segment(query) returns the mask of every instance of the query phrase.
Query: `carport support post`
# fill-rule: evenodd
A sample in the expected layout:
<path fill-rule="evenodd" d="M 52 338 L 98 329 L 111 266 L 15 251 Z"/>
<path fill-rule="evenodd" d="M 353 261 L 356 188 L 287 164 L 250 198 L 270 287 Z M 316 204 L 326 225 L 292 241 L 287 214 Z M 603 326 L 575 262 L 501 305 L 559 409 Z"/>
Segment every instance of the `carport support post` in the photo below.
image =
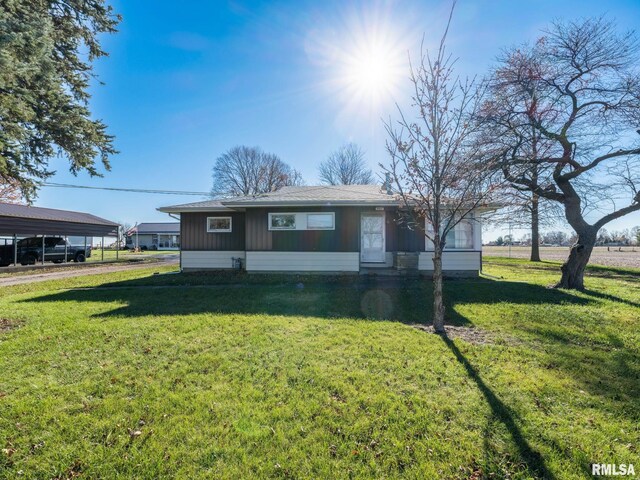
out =
<path fill-rule="evenodd" d="M 64 259 L 64 263 L 67 263 L 68 259 L 68 238 L 65 234 L 65 248 Z"/>
<path fill-rule="evenodd" d="M 17 250 L 17 234 L 14 234 L 13 238 L 14 254 L 14 267 L 17 266 L 17 255 L 18 257 Z"/>
<path fill-rule="evenodd" d="M 104 235 L 101 240 L 101 261 L 104 261 Z"/>
<path fill-rule="evenodd" d="M 42 235 L 42 259 L 41 264 L 44 265 L 45 263 L 45 235 Z"/>

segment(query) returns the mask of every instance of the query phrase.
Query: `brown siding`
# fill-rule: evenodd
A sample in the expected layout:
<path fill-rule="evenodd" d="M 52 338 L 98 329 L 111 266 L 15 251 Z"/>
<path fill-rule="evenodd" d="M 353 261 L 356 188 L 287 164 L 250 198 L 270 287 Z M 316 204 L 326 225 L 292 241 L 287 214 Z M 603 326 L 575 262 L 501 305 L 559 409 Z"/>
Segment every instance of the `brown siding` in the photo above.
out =
<path fill-rule="evenodd" d="M 425 242 L 424 233 L 418 228 L 414 226 L 412 230 L 405 224 L 400 224 L 398 227 L 398 251 L 407 252 L 419 252 L 425 250 Z"/>
<path fill-rule="evenodd" d="M 187 251 L 207 250 L 218 251 L 241 251 L 245 250 L 245 212 L 222 213 L 192 212 L 194 213 L 181 213 L 181 249 Z M 206 230 L 207 218 L 212 216 L 228 216 L 232 217 L 232 232 L 226 233 L 208 233 Z"/>
<path fill-rule="evenodd" d="M 252 208 L 244 212 L 224 213 L 182 213 L 181 218 L 181 242 L 183 250 L 239 251 L 237 250 L 260 251 L 356 252 L 360 251 L 360 214 L 375 209 L 360 207 L 320 207 L 274 208 Z M 335 212 L 336 229 L 331 231 L 314 230 L 298 231 L 269 231 L 268 226 L 268 212 L 301 212 L 328 211 Z M 403 251 L 409 252 L 424 251 L 424 235 L 419 229 L 410 230 L 407 225 L 399 221 L 396 209 L 385 208 L 386 216 L 386 252 Z M 233 231 L 229 233 L 206 233 L 206 220 L 207 216 L 232 216 Z"/>
<path fill-rule="evenodd" d="M 247 251 L 267 251 L 352 252 L 359 252 L 359 239 L 360 209 L 353 207 L 326 207 L 322 208 L 314 207 L 288 208 L 258 208 L 247 210 Z M 335 230 L 327 231 L 318 230 L 294 231 L 269 231 L 268 226 L 268 212 L 314 212 L 316 211 L 326 211 L 335 212 Z"/>
<path fill-rule="evenodd" d="M 385 228 L 385 250 L 388 252 L 393 252 L 397 251 L 398 243 L 398 230 L 399 226 L 397 222 L 397 214 L 396 210 L 386 209 L 385 220 L 386 225 Z"/>

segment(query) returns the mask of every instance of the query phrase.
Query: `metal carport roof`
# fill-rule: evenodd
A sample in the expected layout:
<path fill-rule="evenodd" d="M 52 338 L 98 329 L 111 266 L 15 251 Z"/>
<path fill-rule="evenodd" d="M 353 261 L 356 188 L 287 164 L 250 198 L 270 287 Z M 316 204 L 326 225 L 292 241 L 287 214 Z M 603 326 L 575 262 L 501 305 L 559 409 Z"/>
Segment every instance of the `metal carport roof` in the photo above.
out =
<path fill-rule="evenodd" d="M 78 236 L 118 236 L 118 224 L 96 216 L 86 213 L 29 206 L 4 203 L 0 203 L 0 235 L 55 235 Z"/>

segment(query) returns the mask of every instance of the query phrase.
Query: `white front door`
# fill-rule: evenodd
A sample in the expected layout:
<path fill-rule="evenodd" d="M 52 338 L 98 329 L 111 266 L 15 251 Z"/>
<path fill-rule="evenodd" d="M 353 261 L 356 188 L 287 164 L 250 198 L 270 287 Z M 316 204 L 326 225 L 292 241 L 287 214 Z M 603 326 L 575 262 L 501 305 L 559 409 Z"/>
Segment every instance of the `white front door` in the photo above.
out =
<path fill-rule="evenodd" d="M 385 262 L 385 216 L 383 211 L 379 213 L 363 213 L 361 216 L 361 261 L 366 263 L 381 262 Z"/>

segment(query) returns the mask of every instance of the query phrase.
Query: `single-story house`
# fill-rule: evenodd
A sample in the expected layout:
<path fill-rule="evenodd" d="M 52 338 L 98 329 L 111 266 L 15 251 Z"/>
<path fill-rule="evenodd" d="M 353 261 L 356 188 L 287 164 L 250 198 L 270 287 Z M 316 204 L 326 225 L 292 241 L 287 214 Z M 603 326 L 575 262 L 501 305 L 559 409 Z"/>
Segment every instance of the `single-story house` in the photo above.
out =
<path fill-rule="evenodd" d="M 379 186 L 371 185 L 317 186 L 285 187 L 277 191 L 264 194 L 198 202 L 159 208 L 161 212 L 180 215 L 181 245 L 181 267 L 183 271 L 195 270 L 243 268 L 249 272 L 344 272 L 355 273 L 377 269 L 414 269 L 426 274 L 433 271 L 433 249 L 422 229 L 410 226 L 402 218 L 402 202 Z M 481 268 L 482 242 L 479 212 L 473 212 L 469 217 L 460 222 L 450 234 L 443 257 L 443 268 L 447 274 L 469 276 L 478 274 Z"/>
<path fill-rule="evenodd" d="M 165 222 L 163 223 L 141 223 L 128 230 L 126 238 L 126 244 L 127 248 L 139 248 L 143 250 L 180 250 L 180 222 Z"/>

